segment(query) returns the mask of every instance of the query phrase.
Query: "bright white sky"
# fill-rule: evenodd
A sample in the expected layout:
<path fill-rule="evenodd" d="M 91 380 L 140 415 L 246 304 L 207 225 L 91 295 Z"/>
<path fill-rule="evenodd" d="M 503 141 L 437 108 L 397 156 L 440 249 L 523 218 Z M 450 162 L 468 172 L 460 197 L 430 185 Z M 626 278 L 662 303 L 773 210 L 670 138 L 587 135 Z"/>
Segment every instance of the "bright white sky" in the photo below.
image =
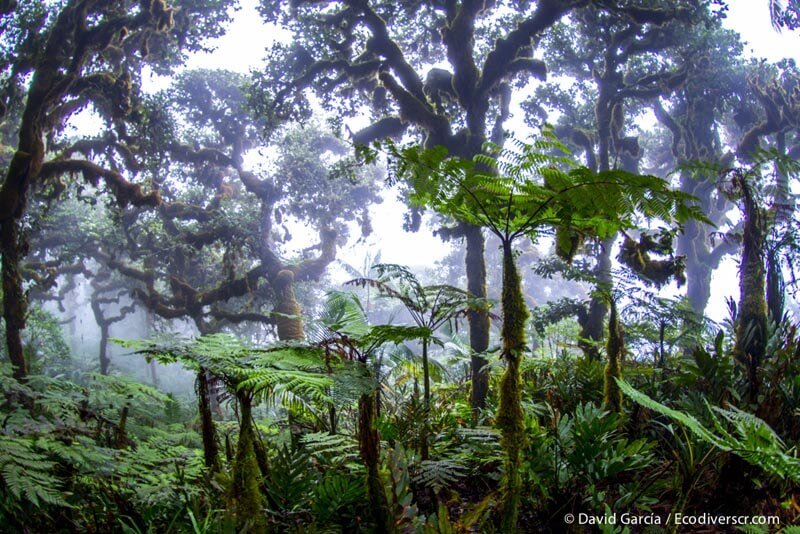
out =
<path fill-rule="evenodd" d="M 402 231 L 402 216 L 405 209 L 390 191 L 384 203 L 372 208 L 374 235 L 365 242 L 352 243 L 338 254 L 341 260 L 360 267 L 367 250 L 373 254 L 380 250 L 383 262 L 400 263 L 412 266 L 431 266 L 432 262 L 445 256 L 451 248 L 424 228 L 419 233 L 411 234 Z M 282 34 L 280 29 L 265 27 L 256 9 L 257 0 L 241 0 L 241 7 L 235 14 L 227 34 L 218 40 L 214 53 L 194 55 L 188 62 L 187 68 L 216 68 L 246 72 L 258 68 L 262 61 L 265 48 Z M 777 33 L 770 24 L 767 0 L 730 0 L 727 26 L 739 32 L 746 43 L 746 49 L 753 57 L 763 57 L 773 62 L 787 56 L 797 59 L 800 48 L 800 31 Z M 738 300 L 736 261 L 731 257 L 718 271 L 712 282 L 713 301 L 708 310 L 713 319 L 720 320 L 726 315 L 725 299 L 730 296 Z M 166 80 L 152 80 L 152 87 L 162 87 Z"/>

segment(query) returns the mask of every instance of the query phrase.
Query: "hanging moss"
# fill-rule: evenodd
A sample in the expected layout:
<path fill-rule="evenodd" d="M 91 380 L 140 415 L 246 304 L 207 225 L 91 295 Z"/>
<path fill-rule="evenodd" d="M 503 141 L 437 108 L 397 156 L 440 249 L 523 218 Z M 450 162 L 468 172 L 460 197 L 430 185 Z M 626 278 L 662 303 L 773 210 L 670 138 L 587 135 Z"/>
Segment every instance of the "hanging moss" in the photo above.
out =
<path fill-rule="evenodd" d="M 674 277 L 679 287 L 686 283 L 685 266 L 685 257 L 679 256 L 663 260 L 653 260 L 648 252 L 654 251 L 661 254 L 669 254 L 671 250 L 671 242 L 667 245 L 653 240 L 651 236 L 643 234 L 638 243 L 629 237 L 625 238 L 617 259 L 648 282 L 660 287 L 670 282 Z"/>
<path fill-rule="evenodd" d="M 252 421 L 252 396 L 246 392 L 238 392 L 237 396 L 240 410 L 240 429 L 236 453 L 233 466 L 231 497 L 234 512 L 236 516 L 238 530 L 246 528 L 248 532 L 264 532 L 266 528 L 265 516 L 263 510 L 263 498 L 259 488 L 261 471 L 255 454 L 255 433 Z"/>
<path fill-rule="evenodd" d="M 520 278 L 510 243 L 503 243 L 503 276 L 502 299 L 503 322 L 502 331 L 502 356 L 506 363 L 506 368 L 500 384 L 500 401 L 497 415 L 496 424 L 501 432 L 501 444 L 505 452 L 504 475 L 501 489 L 500 518 L 500 531 L 505 532 L 515 532 L 518 517 L 521 488 L 521 452 L 525 444 L 524 413 L 522 407 L 522 401 L 520 377 L 520 364 L 523 351 L 526 345 L 525 324 L 528 317 L 528 310 L 523 297 Z"/>
<path fill-rule="evenodd" d="M 556 228 L 556 253 L 558 257 L 566 262 L 571 263 L 578 251 L 583 244 L 585 238 L 582 233 L 575 231 L 570 225 L 563 225 Z"/>
<path fill-rule="evenodd" d="M 616 380 L 621 378 L 621 362 L 624 357 L 624 334 L 618 316 L 616 305 L 613 301 L 610 308 L 609 325 L 609 332 L 607 344 L 607 353 L 608 361 L 604 370 L 604 402 L 606 409 L 612 412 L 617 413 L 621 412 L 622 406 L 622 394 Z"/>

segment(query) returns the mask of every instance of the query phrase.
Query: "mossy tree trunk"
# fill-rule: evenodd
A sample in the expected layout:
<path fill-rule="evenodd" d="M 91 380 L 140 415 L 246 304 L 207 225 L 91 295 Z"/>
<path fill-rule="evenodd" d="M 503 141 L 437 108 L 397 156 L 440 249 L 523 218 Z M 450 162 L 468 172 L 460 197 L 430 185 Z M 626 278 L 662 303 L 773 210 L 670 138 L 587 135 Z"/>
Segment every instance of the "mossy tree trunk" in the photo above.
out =
<path fill-rule="evenodd" d="M 766 299 L 768 311 L 771 320 L 778 324 L 783 318 L 785 303 L 785 284 L 783 276 L 779 250 L 769 250 L 766 255 Z"/>
<path fill-rule="evenodd" d="M 204 462 L 207 469 L 212 473 L 220 470 L 219 450 L 216 429 L 213 419 L 211 406 L 209 382 L 206 368 L 201 367 L 197 375 L 196 386 L 200 416 L 201 430 L 204 454 Z"/>
<path fill-rule="evenodd" d="M 388 502 L 380 476 L 379 468 L 380 456 L 380 440 L 375 423 L 375 398 L 374 394 L 361 395 L 358 404 L 359 423 L 358 436 L 360 454 L 367 471 L 367 495 L 376 533 L 390 533 L 390 518 Z"/>
<path fill-rule="evenodd" d="M 620 413 L 622 408 L 622 393 L 618 385 L 617 380 L 621 378 L 621 362 L 624 356 L 624 337 L 620 321 L 619 320 L 616 304 L 612 301 L 610 308 L 609 322 L 608 327 L 607 356 L 608 360 L 604 370 L 604 404 L 607 410 L 613 413 Z"/>
<path fill-rule="evenodd" d="M 430 382 L 430 375 L 428 355 L 428 348 L 429 340 L 425 337 L 422 341 L 422 356 L 423 378 L 423 424 L 421 440 L 421 448 L 420 452 L 422 460 L 429 460 L 429 455 L 428 439 L 430 434 L 430 403 L 431 399 Z"/>
<path fill-rule="evenodd" d="M 601 360 L 601 352 L 597 346 L 603 340 L 604 321 L 609 306 L 599 297 L 591 297 L 588 311 L 579 322 L 581 327 L 579 346 L 589 360 L 597 361 Z M 593 273 L 601 284 L 611 284 L 611 269 L 612 263 L 610 253 L 614 243 L 614 238 L 602 240 L 601 247 L 596 256 L 597 262 Z"/>
<path fill-rule="evenodd" d="M 264 532 L 266 528 L 265 518 L 263 510 L 263 497 L 260 491 L 260 467 L 256 457 L 255 444 L 256 439 L 252 416 L 252 393 L 245 391 L 238 391 L 236 395 L 240 412 L 240 428 L 232 475 L 232 499 L 237 521 L 237 528 L 241 529 L 246 528 L 248 532 Z"/>
<path fill-rule="evenodd" d="M 0 225 L 0 251 L 2 255 L 3 318 L 6 326 L 6 341 L 9 358 L 13 368 L 13 376 L 20 381 L 28 375 L 27 363 L 24 354 L 21 334 L 25 326 L 27 311 L 27 301 L 23 287 L 22 277 L 20 273 L 20 264 L 23 254 L 18 219 L 9 217 Z"/>
<path fill-rule="evenodd" d="M 744 212 L 743 247 L 740 268 L 740 299 L 736 335 L 735 351 L 738 357 L 747 367 L 749 401 L 754 403 L 758 401 L 759 387 L 758 371 L 764 357 L 766 348 L 768 315 L 765 291 L 766 277 L 764 261 L 765 249 L 765 217 L 763 209 L 759 206 L 751 188 L 744 177 L 738 177 L 739 185 L 742 191 Z"/>
<path fill-rule="evenodd" d="M 528 317 L 528 311 L 523 297 L 520 277 L 510 242 L 506 240 L 503 244 L 503 268 L 502 301 L 503 322 L 502 331 L 502 356 L 506 364 L 506 368 L 500 384 L 500 399 L 496 424 L 501 432 L 501 444 L 505 452 L 504 475 L 501 488 L 501 501 L 500 505 L 501 521 L 500 528 L 502 532 L 516 532 L 522 482 L 521 475 L 521 455 L 525 442 L 524 415 L 522 405 L 520 370 L 521 359 L 526 345 L 525 325 Z"/>
<path fill-rule="evenodd" d="M 290 270 L 286 269 L 278 272 L 276 276 L 272 279 L 272 284 L 275 295 L 275 300 L 274 311 L 278 313 L 275 318 L 278 332 L 278 338 L 281 340 L 294 340 L 299 341 L 304 339 L 304 325 L 301 317 L 302 310 L 299 303 L 296 299 L 295 293 L 293 288 L 294 278 L 294 273 Z"/>

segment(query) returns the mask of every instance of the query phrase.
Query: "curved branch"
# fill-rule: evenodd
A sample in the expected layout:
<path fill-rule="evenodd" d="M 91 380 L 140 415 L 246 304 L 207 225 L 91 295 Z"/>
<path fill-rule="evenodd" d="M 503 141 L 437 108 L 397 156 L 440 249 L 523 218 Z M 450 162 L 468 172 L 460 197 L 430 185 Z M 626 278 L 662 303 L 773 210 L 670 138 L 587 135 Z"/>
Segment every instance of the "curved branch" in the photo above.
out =
<path fill-rule="evenodd" d="M 144 193 L 140 185 L 134 184 L 126 180 L 119 172 L 102 167 L 88 160 L 67 159 L 50 161 L 42 164 L 39 175 L 42 180 L 68 174 L 81 174 L 86 181 L 97 187 L 101 178 L 112 191 L 119 205 L 123 207 L 130 204 L 136 206 L 158 206 L 161 201 L 158 191 Z"/>
<path fill-rule="evenodd" d="M 586 2 L 576 2 L 560 0 L 543 0 L 537 3 L 537 8 L 533 15 L 519 23 L 516 28 L 509 33 L 507 37 L 497 40 L 494 48 L 488 55 L 484 63 L 478 87 L 481 94 L 487 94 L 503 80 L 509 73 L 510 65 L 517 57 L 521 49 L 530 45 L 533 40 L 538 38 L 543 32 L 554 24 L 571 9 Z"/>

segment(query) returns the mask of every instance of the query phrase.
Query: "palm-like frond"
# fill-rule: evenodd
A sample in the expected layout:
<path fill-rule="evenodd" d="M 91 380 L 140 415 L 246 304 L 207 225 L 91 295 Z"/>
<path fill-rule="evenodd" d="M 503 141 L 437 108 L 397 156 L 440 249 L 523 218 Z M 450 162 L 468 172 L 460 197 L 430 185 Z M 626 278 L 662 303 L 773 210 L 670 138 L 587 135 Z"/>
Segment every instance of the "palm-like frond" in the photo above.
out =
<path fill-rule="evenodd" d="M 690 218 L 708 222 L 691 195 L 672 190 L 667 182 L 655 176 L 633 174 L 618 169 L 597 173 L 570 160 L 563 145 L 546 129 L 541 139 L 532 143 L 512 142 L 506 150 L 490 145 L 485 153 L 470 161 L 449 157 L 443 149 L 424 150 L 416 146 L 394 154 L 404 162 L 402 168 L 409 178 L 413 201 L 466 222 L 488 228 L 501 239 L 510 240 L 522 235 L 534 235 L 544 229 L 559 228 L 565 231 L 562 235 L 576 235 L 606 238 L 625 228 L 636 226 L 639 219 L 657 219 L 670 224 L 681 224 Z M 479 167 L 491 171 L 478 172 Z"/>

